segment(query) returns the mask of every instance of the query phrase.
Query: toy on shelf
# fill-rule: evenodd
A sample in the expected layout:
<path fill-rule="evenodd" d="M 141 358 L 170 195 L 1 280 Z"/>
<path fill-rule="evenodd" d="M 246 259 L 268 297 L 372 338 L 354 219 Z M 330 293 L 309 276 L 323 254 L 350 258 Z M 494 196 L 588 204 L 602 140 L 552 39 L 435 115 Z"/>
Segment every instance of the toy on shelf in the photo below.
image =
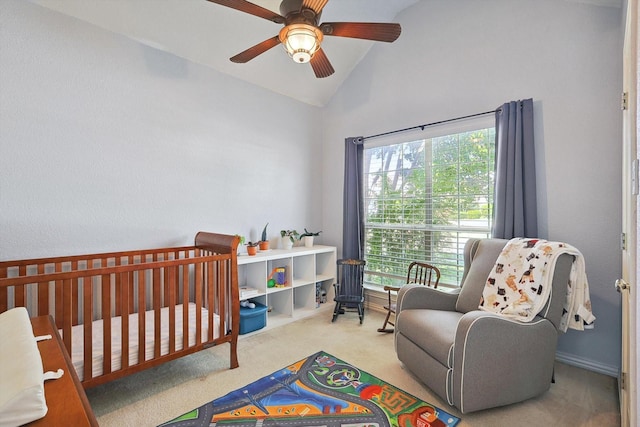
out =
<path fill-rule="evenodd" d="M 286 280 L 286 267 L 275 267 L 272 271 L 268 278 L 267 287 L 285 287 L 287 283 Z M 275 274 L 275 279 L 273 278 Z"/>

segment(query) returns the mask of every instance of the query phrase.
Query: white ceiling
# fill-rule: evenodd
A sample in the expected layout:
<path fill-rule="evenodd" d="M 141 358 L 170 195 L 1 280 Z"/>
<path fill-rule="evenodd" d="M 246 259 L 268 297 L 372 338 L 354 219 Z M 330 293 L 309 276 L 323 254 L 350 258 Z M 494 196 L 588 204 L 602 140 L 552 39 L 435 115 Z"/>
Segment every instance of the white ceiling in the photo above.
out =
<path fill-rule="evenodd" d="M 163 50 L 254 84 L 312 105 L 322 106 L 326 104 L 356 65 L 365 55 L 375 42 L 348 38 L 326 37 L 323 42 L 323 49 L 335 69 L 335 73 L 327 78 L 317 79 L 309 64 L 295 64 L 281 47 L 277 46 L 245 64 L 231 63 L 230 57 L 262 41 L 277 35 L 282 26 L 266 20 L 203 0 L 31 0 L 40 5 L 91 23 L 97 26 L 128 37 L 155 48 Z M 420 0 L 331 0 L 323 10 L 321 22 L 357 21 L 362 22 L 398 22 L 393 20 L 397 13 Z M 280 0 L 251 0 L 256 4 L 279 13 Z"/>
<path fill-rule="evenodd" d="M 230 57 L 279 33 L 281 25 L 244 13 L 203 0 L 30 0 L 34 3 L 83 20 L 110 31 L 127 36 L 142 43 L 214 69 L 267 89 L 312 105 L 323 106 L 328 102 L 342 83 L 375 42 L 339 37 L 326 37 L 323 42 L 323 49 L 334 67 L 335 73 L 327 78 L 317 79 L 309 64 L 295 64 L 279 46 L 264 53 L 246 64 L 236 64 L 229 61 Z M 399 12 L 421 0 L 331 0 L 324 9 L 321 22 L 355 21 L 360 22 L 399 22 L 394 19 Z M 567 0 L 601 6 L 621 7 L 623 0 Z M 256 4 L 279 13 L 280 0 L 251 0 Z"/>

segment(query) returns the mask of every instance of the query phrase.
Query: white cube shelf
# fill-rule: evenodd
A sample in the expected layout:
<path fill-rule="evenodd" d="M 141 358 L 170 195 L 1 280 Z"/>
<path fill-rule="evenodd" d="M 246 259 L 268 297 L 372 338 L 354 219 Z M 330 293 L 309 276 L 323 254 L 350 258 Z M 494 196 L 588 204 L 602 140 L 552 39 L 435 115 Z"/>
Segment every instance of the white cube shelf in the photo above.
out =
<path fill-rule="evenodd" d="M 257 255 L 251 256 L 244 254 L 238 256 L 238 279 L 240 288 L 247 287 L 258 291 L 248 298 L 240 298 L 258 302 L 268 307 L 266 327 L 271 327 L 297 320 L 315 313 L 323 306 L 327 306 L 332 300 L 333 288 L 336 272 L 336 247 L 316 245 L 312 247 L 295 247 L 289 250 L 279 249 L 258 252 Z M 283 266 L 286 270 L 286 284 L 282 287 L 267 287 L 268 278 L 274 269 Z M 319 290 L 324 290 L 327 296 L 327 304 L 318 304 Z"/>

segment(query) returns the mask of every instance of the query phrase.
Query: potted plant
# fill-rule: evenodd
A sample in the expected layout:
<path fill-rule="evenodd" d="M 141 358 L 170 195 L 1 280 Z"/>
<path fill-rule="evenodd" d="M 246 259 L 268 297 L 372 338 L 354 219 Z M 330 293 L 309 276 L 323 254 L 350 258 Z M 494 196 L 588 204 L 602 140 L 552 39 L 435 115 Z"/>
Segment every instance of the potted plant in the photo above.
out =
<path fill-rule="evenodd" d="M 237 247 L 237 253 L 239 256 L 241 252 L 241 248 L 244 246 L 245 240 L 245 236 L 236 234 L 235 236 L 239 238 L 240 239 L 239 243 Z"/>
<path fill-rule="evenodd" d="M 259 243 L 259 247 L 261 251 L 265 251 L 269 249 L 269 241 L 267 235 L 267 230 L 268 222 L 264 227 L 263 231 L 262 232 L 261 240 Z"/>
<path fill-rule="evenodd" d="M 281 230 L 281 238 L 283 249 L 291 249 L 293 246 L 293 244 L 297 238 L 298 238 L 299 234 L 296 230 Z"/>
<path fill-rule="evenodd" d="M 305 247 L 311 247 L 313 246 L 314 236 L 320 236 L 318 235 L 322 232 L 321 231 L 315 232 L 309 232 L 305 227 L 304 232 L 305 233 L 300 234 L 300 240 L 303 240 L 304 242 Z"/>
<path fill-rule="evenodd" d="M 248 242 L 246 246 L 247 250 L 247 254 L 251 256 L 257 254 L 257 247 L 258 249 L 259 242 Z"/>

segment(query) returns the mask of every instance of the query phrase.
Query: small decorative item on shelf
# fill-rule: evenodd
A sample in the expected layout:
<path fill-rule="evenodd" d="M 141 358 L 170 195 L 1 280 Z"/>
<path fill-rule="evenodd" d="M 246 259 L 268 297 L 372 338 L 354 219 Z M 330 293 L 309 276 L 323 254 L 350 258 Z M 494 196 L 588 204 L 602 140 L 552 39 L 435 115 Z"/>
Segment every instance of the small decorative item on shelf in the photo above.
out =
<path fill-rule="evenodd" d="M 282 245 L 283 249 L 291 249 L 293 246 L 293 244 L 297 238 L 298 238 L 299 234 L 296 230 L 281 230 Z"/>
<path fill-rule="evenodd" d="M 286 268 L 284 267 L 280 267 L 276 268 L 276 275 L 275 273 L 276 281 L 276 287 L 282 287 L 286 286 Z"/>
<path fill-rule="evenodd" d="M 241 248 L 244 246 L 245 242 L 245 236 L 240 235 L 236 234 L 235 236 L 239 238 L 240 240 L 237 249 L 237 253 L 239 256 L 241 252 Z"/>
<path fill-rule="evenodd" d="M 257 250 L 259 243 L 257 242 L 248 242 L 246 246 L 247 250 L 247 254 L 251 256 L 257 254 Z"/>
<path fill-rule="evenodd" d="M 252 309 L 256 307 L 255 303 L 252 302 L 248 300 L 244 300 L 240 302 L 240 306 L 243 307 Z"/>
<path fill-rule="evenodd" d="M 267 230 L 268 222 L 264 227 L 263 231 L 262 232 L 261 240 L 259 243 L 259 247 L 261 251 L 265 251 L 269 249 L 269 241 L 267 235 Z"/>
<path fill-rule="evenodd" d="M 267 285 L 269 288 L 274 287 L 285 287 L 287 282 L 286 281 L 286 267 L 275 267 L 272 271 L 268 278 L 268 283 Z"/>
<path fill-rule="evenodd" d="M 300 236 L 300 240 L 303 240 L 304 242 L 305 247 L 311 247 L 313 246 L 314 236 L 319 236 L 319 234 L 323 231 L 314 232 L 310 232 L 305 228 L 303 233 Z"/>
<path fill-rule="evenodd" d="M 240 286 L 240 299 L 242 300 L 246 300 L 251 297 L 254 297 L 259 295 L 259 291 L 256 289 L 249 286 Z"/>

